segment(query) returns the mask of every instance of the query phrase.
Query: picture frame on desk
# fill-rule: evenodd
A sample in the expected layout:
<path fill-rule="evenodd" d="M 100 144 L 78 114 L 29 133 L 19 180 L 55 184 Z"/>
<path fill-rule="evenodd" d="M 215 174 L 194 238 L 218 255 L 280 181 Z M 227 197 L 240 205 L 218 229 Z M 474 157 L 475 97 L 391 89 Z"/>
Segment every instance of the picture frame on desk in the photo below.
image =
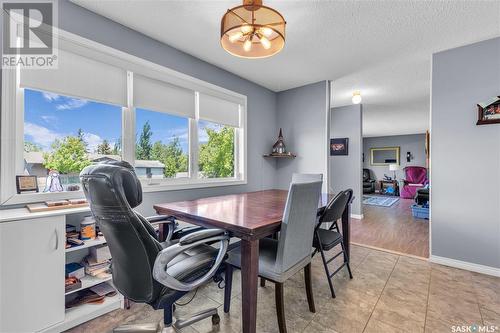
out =
<path fill-rule="evenodd" d="M 16 178 L 16 184 L 17 194 L 39 192 L 39 190 L 37 176 L 27 175 L 17 175 Z"/>

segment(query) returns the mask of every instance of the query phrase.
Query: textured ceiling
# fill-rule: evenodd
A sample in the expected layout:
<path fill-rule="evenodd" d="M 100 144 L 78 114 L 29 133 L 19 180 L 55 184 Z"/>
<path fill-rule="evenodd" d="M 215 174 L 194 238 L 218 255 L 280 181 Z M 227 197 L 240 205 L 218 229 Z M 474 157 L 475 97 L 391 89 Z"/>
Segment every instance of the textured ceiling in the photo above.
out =
<path fill-rule="evenodd" d="M 211 1 L 71 0 L 79 5 L 131 28 L 275 91 L 279 91 L 322 80 L 333 80 L 333 106 L 348 105 L 353 90 L 360 90 L 363 98 L 364 112 L 364 136 L 406 134 L 423 132 L 428 128 L 429 116 L 431 53 L 498 36 L 500 35 L 500 1 L 407 1 L 403 0 L 385 1 L 264 1 L 266 5 L 276 8 L 283 14 L 287 22 L 287 44 L 281 53 L 269 59 L 249 60 L 233 57 L 221 49 L 219 42 L 220 18 L 228 8 L 239 5 L 240 1 Z"/>

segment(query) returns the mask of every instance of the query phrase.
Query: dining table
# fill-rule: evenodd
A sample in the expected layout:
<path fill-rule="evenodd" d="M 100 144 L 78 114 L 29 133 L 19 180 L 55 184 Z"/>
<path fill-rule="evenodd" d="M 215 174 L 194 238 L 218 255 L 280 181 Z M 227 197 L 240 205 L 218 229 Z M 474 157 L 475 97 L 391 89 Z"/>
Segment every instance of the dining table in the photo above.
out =
<path fill-rule="evenodd" d="M 271 189 L 266 190 L 202 198 L 193 200 L 154 204 L 154 208 L 158 214 L 171 216 L 181 221 L 208 228 L 218 228 L 226 230 L 232 236 L 240 239 L 241 253 L 242 327 L 242 333 L 256 333 L 259 248 L 259 240 L 270 235 L 276 234 L 280 229 L 288 192 L 287 190 Z M 350 213 L 351 199 L 343 213 L 341 227 L 344 240 L 346 254 L 349 259 L 350 247 Z M 331 198 L 333 198 L 333 194 L 322 194 L 318 204 L 318 210 L 323 209 Z M 160 238 L 167 233 L 160 224 Z"/>

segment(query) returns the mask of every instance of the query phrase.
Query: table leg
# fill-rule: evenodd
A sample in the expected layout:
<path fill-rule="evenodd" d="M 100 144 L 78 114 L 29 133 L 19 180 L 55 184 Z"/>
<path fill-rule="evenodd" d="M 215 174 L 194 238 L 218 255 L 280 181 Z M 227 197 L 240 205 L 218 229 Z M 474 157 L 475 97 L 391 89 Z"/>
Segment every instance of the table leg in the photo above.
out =
<path fill-rule="evenodd" d="M 159 227 L 158 233 L 158 240 L 161 242 L 165 241 L 168 233 L 168 228 L 165 223 L 160 223 L 158 227 Z"/>
<path fill-rule="evenodd" d="M 255 333 L 256 331 L 257 294 L 258 274 L 259 241 L 260 240 L 245 240 L 241 239 L 241 268 L 242 302 L 242 333 Z"/>
<path fill-rule="evenodd" d="M 350 258 L 350 229 L 351 225 L 350 223 L 351 207 L 351 203 L 348 203 L 342 215 L 342 232 L 346 255 L 349 260 Z"/>

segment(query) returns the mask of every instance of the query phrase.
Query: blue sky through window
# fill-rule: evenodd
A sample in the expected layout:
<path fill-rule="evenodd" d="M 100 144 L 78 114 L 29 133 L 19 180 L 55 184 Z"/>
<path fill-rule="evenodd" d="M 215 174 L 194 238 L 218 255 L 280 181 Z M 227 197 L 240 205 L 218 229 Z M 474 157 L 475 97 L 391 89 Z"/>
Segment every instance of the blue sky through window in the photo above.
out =
<path fill-rule="evenodd" d="M 107 139 L 111 146 L 121 137 L 121 107 L 112 105 L 63 96 L 57 94 L 25 89 L 24 132 L 24 140 L 34 143 L 42 147 L 44 151 L 48 151 L 55 139 L 61 139 L 67 136 L 76 136 L 79 129 L 83 129 L 85 141 L 88 143 L 88 150 L 93 153 L 98 144 Z"/>
<path fill-rule="evenodd" d="M 157 112 L 138 108 L 136 111 L 136 138 L 139 138 L 144 125 L 148 120 L 151 127 L 152 134 L 151 143 L 159 141 L 165 144 L 170 143 L 175 137 L 179 137 L 179 142 L 183 151 L 188 154 L 188 134 L 189 122 L 188 118 L 170 115 L 165 113 Z"/>
<path fill-rule="evenodd" d="M 64 96 L 52 93 L 25 89 L 24 140 L 34 143 L 42 147 L 44 151 L 48 151 L 55 139 L 61 139 L 68 135 L 76 136 L 80 128 L 84 131 L 89 152 L 93 152 L 105 138 L 112 146 L 121 138 L 121 107 L 102 103 Z M 188 119 L 163 113 L 140 109 L 136 109 L 136 136 L 140 135 L 144 122 L 149 121 L 153 133 L 151 142 L 161 141 L 167 145 L 176 135 L 179 139 L 184 152 L 188 153 Z M 200 142 L 207 142 L 206 132 L 201 128 L 199 135 Z"/>

